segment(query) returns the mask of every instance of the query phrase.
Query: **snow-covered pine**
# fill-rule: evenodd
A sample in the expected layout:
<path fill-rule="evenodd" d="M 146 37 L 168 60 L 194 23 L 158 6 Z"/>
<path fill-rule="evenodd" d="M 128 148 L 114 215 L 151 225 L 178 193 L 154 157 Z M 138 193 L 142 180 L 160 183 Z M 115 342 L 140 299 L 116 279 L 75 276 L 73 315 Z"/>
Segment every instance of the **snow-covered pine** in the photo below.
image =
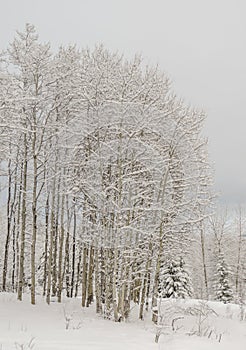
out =
<path fill-rule="evenodd" d="M 188 272 L 185 268 L 184 261 L 181 257 L 177 259 L 173 259 L 169 261 L 163 267 L 160 273 L 159 287 L 158 288 L 160 298 L 186 298 L 192 296 L 192 289 L 190 277 Z"/>
<path fill-rule="evenodd" d="M 230 285 L 229 276 L 229 270 L 227 265 L 225 261 L 223 253 L 219 253 L 218 260 L 216 268 L 215 283 L 215 290 L 216 300 L 220 301 L 226 304 L 226 303 L 230 303 L 233 299 L 233 293 L 232 289 Z"/>

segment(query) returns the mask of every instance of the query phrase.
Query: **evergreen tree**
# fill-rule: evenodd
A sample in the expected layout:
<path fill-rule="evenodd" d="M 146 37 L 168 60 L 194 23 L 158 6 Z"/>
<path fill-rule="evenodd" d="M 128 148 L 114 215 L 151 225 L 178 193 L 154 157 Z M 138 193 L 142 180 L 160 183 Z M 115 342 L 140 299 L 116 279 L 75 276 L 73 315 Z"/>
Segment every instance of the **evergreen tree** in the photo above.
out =
<path fill-rule="evenodd" d="M 216 300 L 221 301 L 226 304 L 227 303 L 231 302 L 233 298 L 233 293 L 229 283 L 229 272 L 228 267 L 225 261 L 224 257 L 222 253 L 220 253 L 218 259 L 218 261 L 216 271 L 216 284 L 215 286 Z"/>
<path fill-rule="evenodd" d="M 175 260 L 170 260 L 166 268 L 165 267 L 160 275 L 159 289 L 159 293 L 160 297 L 167 298 L 182 298 L 191 297 L 192 293 L 191 283 L 189 275 L 184 266 L 184 261 L 181 257 L 179 261 Z"/>

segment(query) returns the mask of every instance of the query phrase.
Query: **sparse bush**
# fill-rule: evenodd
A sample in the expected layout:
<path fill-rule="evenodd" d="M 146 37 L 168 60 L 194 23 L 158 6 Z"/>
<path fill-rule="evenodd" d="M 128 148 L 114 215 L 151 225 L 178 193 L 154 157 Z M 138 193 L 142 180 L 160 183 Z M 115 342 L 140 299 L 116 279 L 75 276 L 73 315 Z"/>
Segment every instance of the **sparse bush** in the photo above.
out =
<path fill-rule="evenodd" d="M 15 342 L 15 345 L 16 349 L 21 350 L 30 350 L 34 349 L 35 344 L 34 341 L 35 338 L 33 336 L 28 342 L 24 342 L 20 343 L 19 342 Z"/>

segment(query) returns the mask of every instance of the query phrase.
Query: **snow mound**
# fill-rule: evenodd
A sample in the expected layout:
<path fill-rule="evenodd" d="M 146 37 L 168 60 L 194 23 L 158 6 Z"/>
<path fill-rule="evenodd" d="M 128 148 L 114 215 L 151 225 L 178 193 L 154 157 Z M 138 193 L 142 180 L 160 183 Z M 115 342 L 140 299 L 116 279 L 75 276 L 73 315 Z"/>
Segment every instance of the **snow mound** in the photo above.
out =
<path fill-rule="evenodd" d="M 160 325 L 157 327 L 150 322 L 150 316 L 146 315 L 145 321 L 138 321 L 133 317 L 126 323 L 117 323 L 104 319 L 96 314 L 93 306 L 89 308 L 81 308 L 80 299 L 64 299 L 63 303 L 59 304 L 54 301 L 49 307 L 40 296 L 36 305 L 32 306 L 29 301 L 29 296 L 25 296 L 23 302 L 16 301 L 16 295 L 8 293 L 0 293 L 0 350 L 27 350 L 31 349 L 36 350 L 88 350 L 170 350 L 229 350 L 233 347 L 238 350 L 246 350 L 246 325 L 245 321 L 240 322 L 241 309 L 236 305 L 226 305 L 214 302 L 205 303 L 201 301 L 189 300 L 184 301 L 166 300 L 162 302 Z M 158 343 L 154 342 L 159 331 Z"/>

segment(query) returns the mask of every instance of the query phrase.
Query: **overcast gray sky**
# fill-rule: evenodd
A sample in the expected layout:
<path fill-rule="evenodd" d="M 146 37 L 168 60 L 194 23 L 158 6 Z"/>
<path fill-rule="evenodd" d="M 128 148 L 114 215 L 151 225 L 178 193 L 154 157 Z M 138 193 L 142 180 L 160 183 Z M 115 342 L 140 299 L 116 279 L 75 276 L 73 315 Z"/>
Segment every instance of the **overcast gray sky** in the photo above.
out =
<path fill-rule="evenodd" d="M 34 24 L 42 41 L 50 41 L 54 49 L 60 44 L 76 43 L 79 47 L 92 46 L 101 42 L 111 50 L 117 50 L 129 57 L 141 52 L 147 63 L 158 63 L 173 81 L 173 90 L 189 104 L 202 109 L 208 114 L 204 132 L 209 139 L 209 149 L 211 161 L 214 162 L 216 190 L 221 191 L 221 200 L 228 203 L 246 202 L 246 81 L 246 0 L 240 0 L 10 0 L 6 1 L 2 0 L 0 18 L 0 49 L 4 49 L 13 38 L 16 30 L 22 30 L 26 22 Z"/>

